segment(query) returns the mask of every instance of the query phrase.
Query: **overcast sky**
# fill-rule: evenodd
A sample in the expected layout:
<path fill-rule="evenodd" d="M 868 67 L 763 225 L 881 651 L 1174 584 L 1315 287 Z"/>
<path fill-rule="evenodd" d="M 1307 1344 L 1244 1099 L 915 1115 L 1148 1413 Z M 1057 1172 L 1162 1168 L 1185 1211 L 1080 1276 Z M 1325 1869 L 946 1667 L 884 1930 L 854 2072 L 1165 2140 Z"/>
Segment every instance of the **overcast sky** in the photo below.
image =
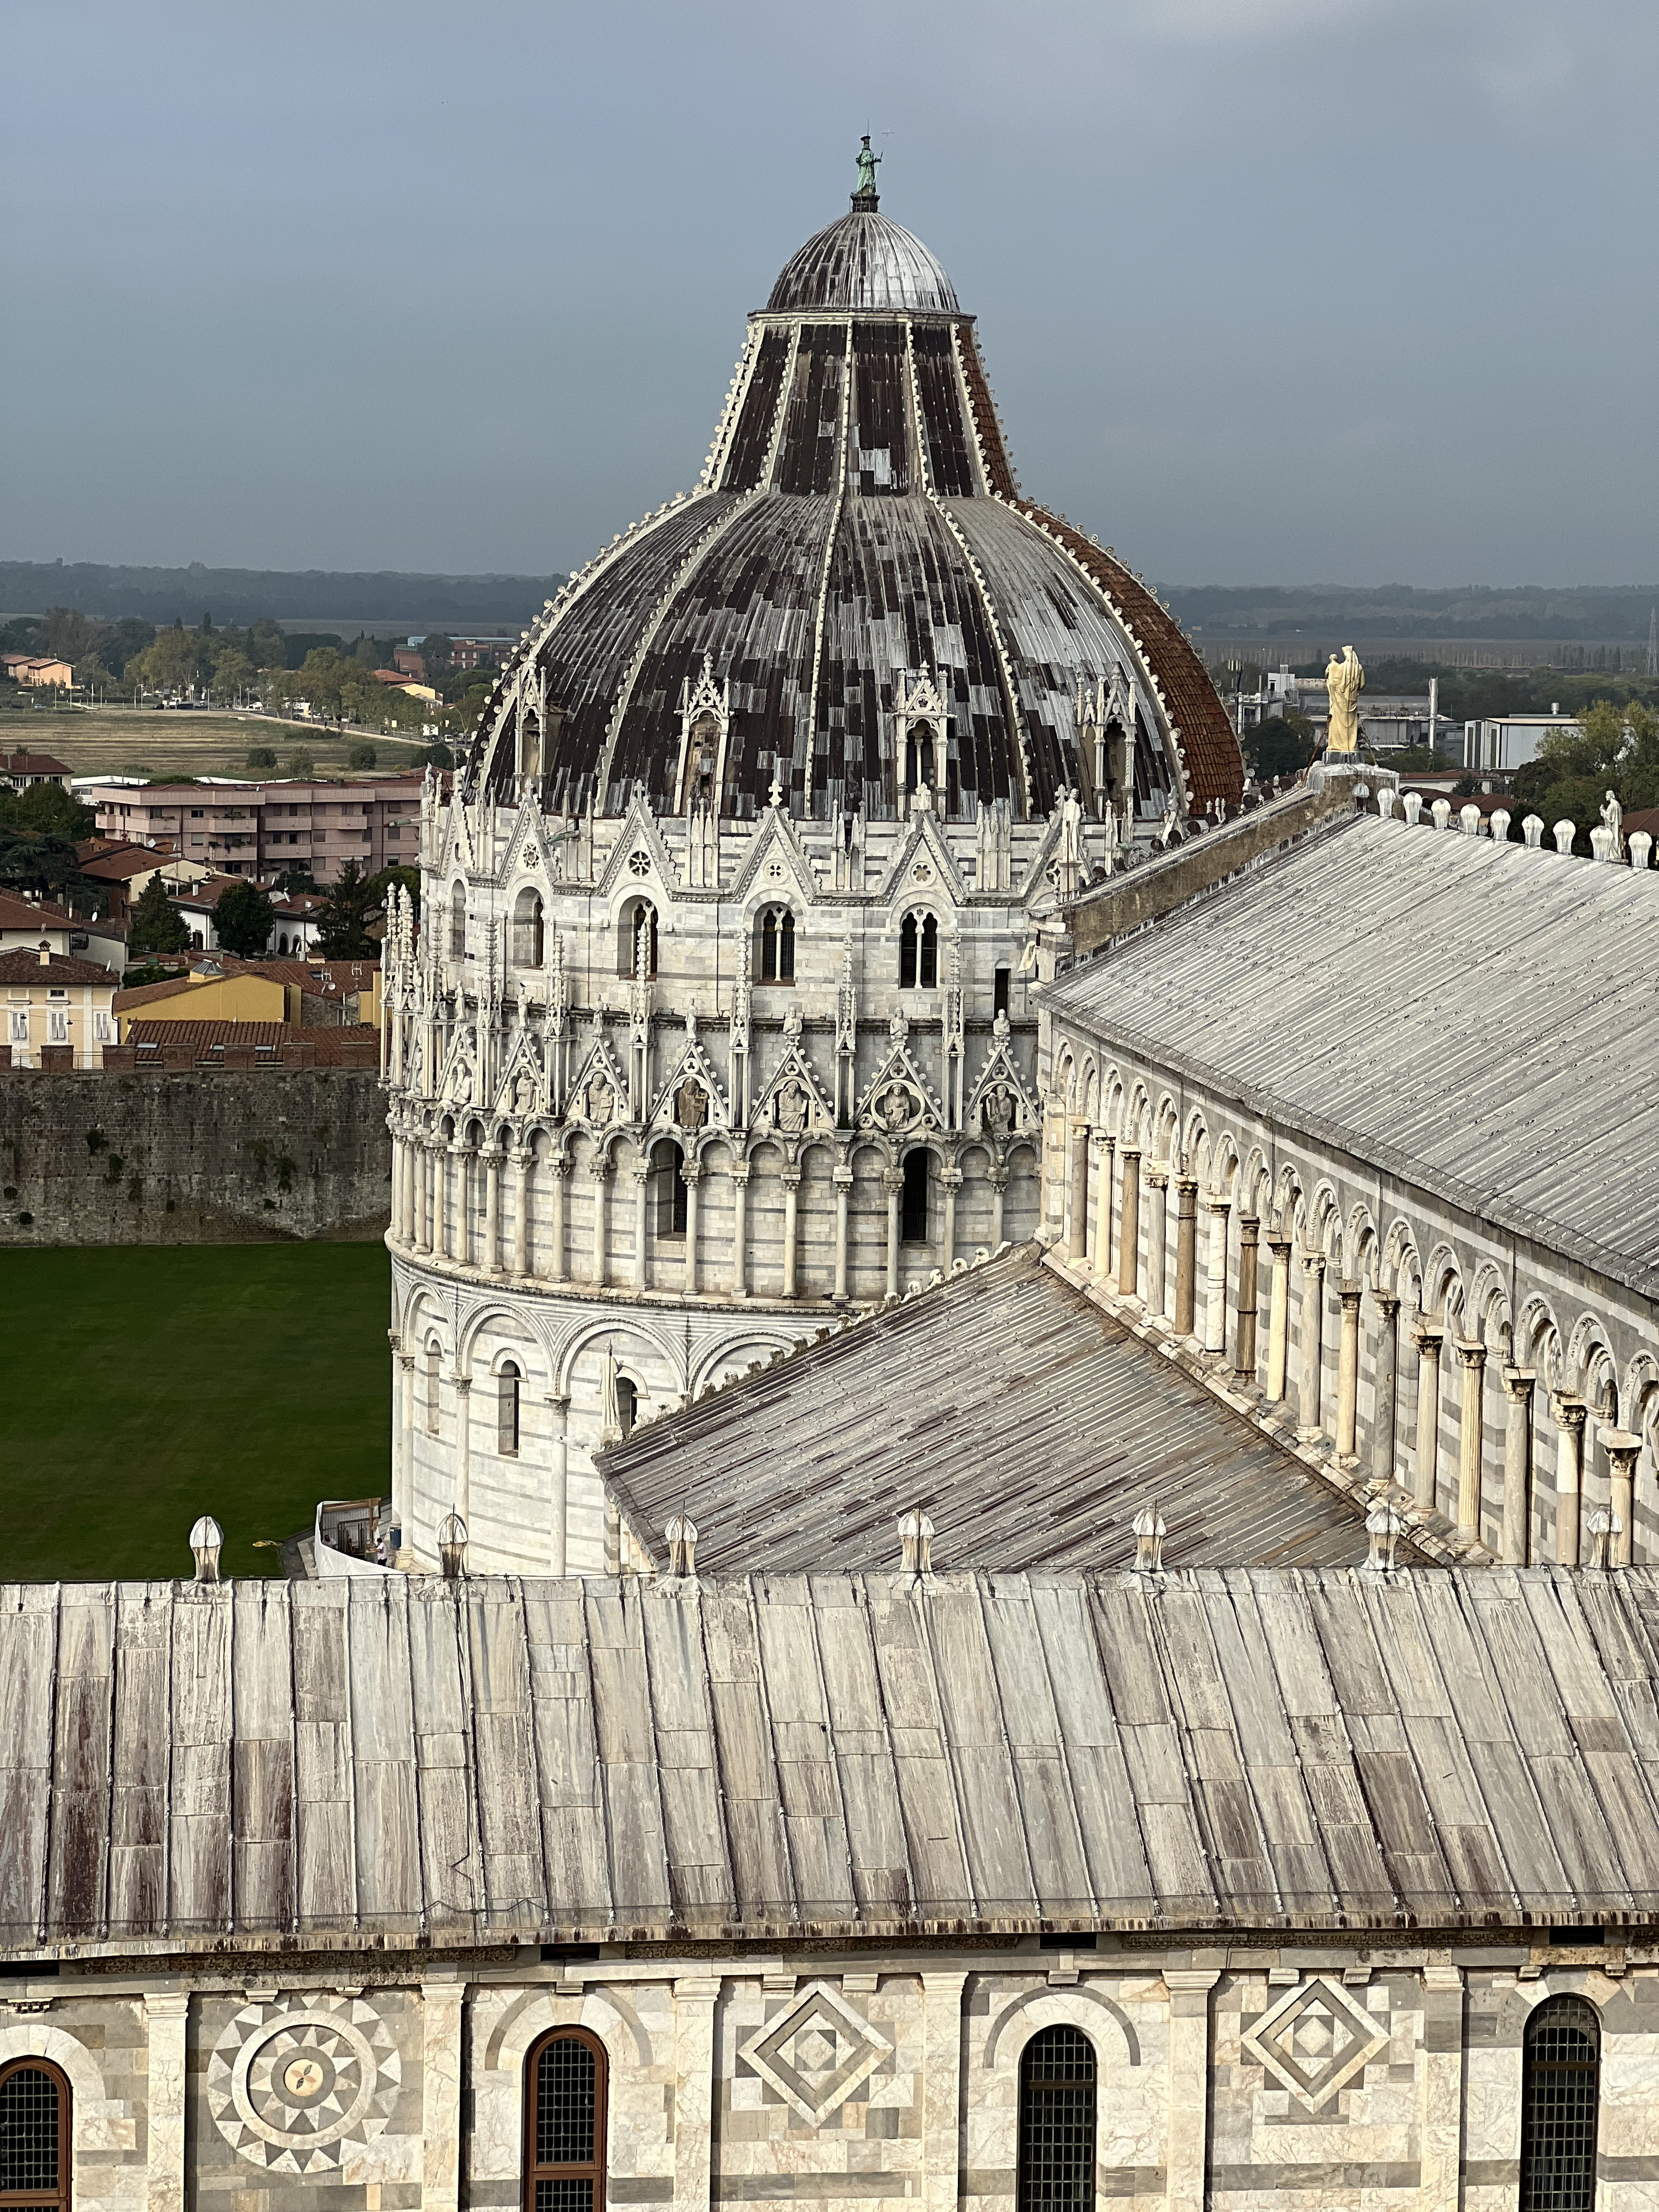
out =
<path fill-rule="evenodd" d="M 860 131 L 883 150 L 883 207 L 940 256 L 981 332 L 1024 486 L 1166 581 L 1614 582 L 1659 579 L 1655 240 L 1659 9 L 1645 0 L 453 0 L 454 3 L 9 0 L 0 259 L 5 310 L 0 557 L 538 573 L 570 567 L 697 475 L 750 310 L 798 243 L 845 210 Z"/>

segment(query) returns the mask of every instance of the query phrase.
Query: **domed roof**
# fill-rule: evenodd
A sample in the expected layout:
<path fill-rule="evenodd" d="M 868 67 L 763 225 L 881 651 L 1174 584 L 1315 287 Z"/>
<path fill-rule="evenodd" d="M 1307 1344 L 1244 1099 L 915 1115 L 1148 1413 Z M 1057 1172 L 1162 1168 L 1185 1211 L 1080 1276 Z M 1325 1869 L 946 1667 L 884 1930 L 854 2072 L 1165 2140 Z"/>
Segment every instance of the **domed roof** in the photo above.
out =
<path fill-rule="evenodd" d="M 940 264 L 918 238 L 872 209 L 856 209 L 811 238 L 787 262 L 767 301 L 768 312 L 816 309 L 954 314 L 960 312 L 957 294 Z"/>
<path fill-rule="evenodd" d="M 548 810 L 623 811 L 639 787 L 664 813 L 685 806 L 691 729 L 718 722 L 720 811 L 741 820 L 763 811 L 775 782 L 793 814 L 825 821 L 854 811 L 889 817 L 902 809 L 905 731 L 925 714 L 933 730 L 936 805 L 947 818 L 971 821 L 980 807 L 1005 803 L 1022 819 L 1047 816 L 1066 789 L 1079 790 L 1092 812 L 1111 800 L 1147 836 L 1171 802 L 1179 816 L 1243 793 L 1237 738 L 1202 665 L 1158 598 L 1109 551 L 1019 495 L 974 331 L 943 270 L 916 240 L 876 212 L 874 190 L 860 190 L 851 211 L 793 255 L 750 330 L 701 483 L 622 536 L 568 581 L 499 678 L 467 764 L 466 783 L 510 799 L 532 774 Z"/>

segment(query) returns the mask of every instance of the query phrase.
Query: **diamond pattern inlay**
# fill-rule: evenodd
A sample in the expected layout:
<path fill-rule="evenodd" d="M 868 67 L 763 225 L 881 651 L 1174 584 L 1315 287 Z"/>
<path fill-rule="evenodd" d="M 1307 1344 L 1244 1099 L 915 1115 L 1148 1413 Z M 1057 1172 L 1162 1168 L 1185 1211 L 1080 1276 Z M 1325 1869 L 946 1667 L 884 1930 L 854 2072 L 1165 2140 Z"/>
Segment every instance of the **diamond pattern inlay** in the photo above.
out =
<path fill-rule="evenodd" d="M 794 2002 L 741 2048 L 740 2056 L 811 2125 L 819 2125 L 861 2085 L 891 2051 L 892 2045 L 852 2009 L 838 1990 L 825 1983 L 816 1983 L 798 1995 Z"/>
<path fill-rule="evenodd" d="M 1288 1990 L 1241 2036 L 1244 2054 L 1262 2065 L 1273 2081 L 1291 2092 L 1309 2110 L 1316 2110 L 1356 2078 L 1389 2040 L 1387 2019 L 1360 2009 L 1340 1986 L 1321 1977 Z"/>

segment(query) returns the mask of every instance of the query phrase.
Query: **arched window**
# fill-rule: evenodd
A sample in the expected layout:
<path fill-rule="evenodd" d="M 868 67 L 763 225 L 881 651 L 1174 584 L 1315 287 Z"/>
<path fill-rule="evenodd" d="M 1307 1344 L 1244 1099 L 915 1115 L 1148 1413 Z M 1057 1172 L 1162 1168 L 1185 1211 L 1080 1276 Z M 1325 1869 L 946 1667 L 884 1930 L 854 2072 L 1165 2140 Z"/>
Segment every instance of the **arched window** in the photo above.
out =
<path fill-rule="evenodd" d="M 994 972 L 994 1015 L 1009 1013 L 1011 1006 L 1012 971 L 1008 966 L 998 966 Z"/>
<path fill-rule="evenodd" d="M 1590 2003 L 1575 1996 L 1559 1996 L 1541 2002 L 1528 2016 L 1524 2036 L 1520 2204 L 1522 2212 L 1591 2212 L 1595 2201 L 1600 2053 L 1599 2020 Z"/>
<path fill-rule="evenodd" d="M 520 1445 L 520 1371 L 516 1364 L 509 1360 L 502 1363 L 498 1376 L 498 1451 L 502 1455 L 517 1456 Z"/>
<path fill-rule="evenodd" d="M 930 914 L 913 913 L 905 915 L 901 932 L 900 988 L 933 988 L 937 987 L 939 931 L 936 917 Z"/>
<path fill-rule="evenodd" d="M 920 722 L 911 726 L 906 737 L 905 790 L 913 793 L 921 785 L 933 786 L 935 779 L 935 733 L 932 723 Z"/>
<path fill-rule="evenodd" d="M 538 716 L 533 711 L 524 714 L 519 733 L 519 775 L 525 777 L 536 777 L 541 773 L 541 728 Z"/>
<path fill-rule="evenodd" d="M 688 752 L 687 782 L 687 805 L 712 805 L 717 796 L 716 784 L 720 734 L 719 720 L 711 713 L 706 712 L 698 716 L 690 732 Z"/>
<path fill-rule="evenodd" d="M 904 1243 L 927 1243 L 929 1234 L 929 1155 L 926 1150 L 915 1150 L 906 1155 L 902 1164 L 903 1183 L 901 1207 L 901 1238 Z"/>
<path fill-rule="evenodd" d="M 0 2068 L 0 2206 L 38 2208 L 38 2212 L 65 2211 L 69 2203 L 71 2145 L 70 2087 L 61 2072 L 45 2059 L 26 2056 Z"/>
<path fill-rule="evenodd" d="M 450 953 L 452 957 L 463 958 L 466 951 L 466 901 L 465 885 L 458 882 L 453 888 L 450 906 Z"/>
<path fill-rule="evenodd" d="M 935 917 L 929 914 L 923 918 L 921 933 L 919 969 L 919 982 L 921 988 L 935 988 L 938 982 L 938 924 Z"/>
<path fill-rule="evenodd" d="M 542 2039 L 532 2048 L 526 2072 L 524 2212 L 603 2212 L 608 2095 L 606 2054 L 599 2039 L 580 2029 L 560 2029 Z"/>
<path fill-rule="evenodd" d="M 1066 2025 L 1038 2033 L 1024 2047 L 1020 2065 L 1018 2212 L 1092 2212 L 1096 2166 L 1096 2060 L 1092 2045 L 1080 2031 Z"/>
<path fill-rule="evenodd" d="M 631 977 L 637 974 L 641 950 L 645 951 L 647 976 L 655 978 L 658 963 L 658 916 L 654 906 L 646 899 L 632 900 L 623 910 L 618 926 L 618 975 Z"/>
<path fill-rule="evenodd" d="M 683 1237 L 687 1232 L 688 1215 L 687 1187 L 684 1173 L 684 1158 L 680 1146 L 670 1138 L 659 1140 L 652 1151 L 652 1167 L 656 1198 L 656 1234 L 660 1237 Z"/>
<path fill-rule="evenodd" d="M 533 889 L 527 888 L 520 893 L 514 909 L 513 955 L 515 966 L 539 969 L 544 965 L 544 913 L 543 899 Z"/>
<path fill-rule="evenodd" d="M 435 1437 L 440 1431 L 440 1375 L 441 1347 L 435 1339 L 428 1342 L 426 1350 L 426 1395 L 425 1418 L 427 1434 Z"/>
<path fill-rule="evenodd" d="M 630 1378 L 619 1375 L 617 1384 L 619 1427 L 621 1435 L 624 1439 L 629 1434 L 637 1419 L 638 1404 L 638 1388 Z"/>
<path fill-rule="evenodd" d="M 759 978 L 763 982 L 787 982 L 794 981 L 795 923 L 792 910 L 786 907 L 766 908 L 761 919 L 759 945 Z"/>

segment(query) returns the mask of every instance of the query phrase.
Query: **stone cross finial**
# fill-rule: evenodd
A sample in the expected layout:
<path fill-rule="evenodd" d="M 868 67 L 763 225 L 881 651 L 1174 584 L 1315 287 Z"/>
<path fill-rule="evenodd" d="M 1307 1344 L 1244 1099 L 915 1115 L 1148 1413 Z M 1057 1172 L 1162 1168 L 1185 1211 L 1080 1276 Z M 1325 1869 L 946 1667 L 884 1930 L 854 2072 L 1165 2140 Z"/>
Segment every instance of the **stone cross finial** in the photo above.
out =
<path fill-rule="evenodd" d="M 1144 1508 L 1136 1516 L 1133 1525 L 1137 1546 L 1134 1569 L 1137 1573 L 1161 1573 L 1163 1570 L 1162 1550 L 1168 1527 L 1154 1504 Z"/>

